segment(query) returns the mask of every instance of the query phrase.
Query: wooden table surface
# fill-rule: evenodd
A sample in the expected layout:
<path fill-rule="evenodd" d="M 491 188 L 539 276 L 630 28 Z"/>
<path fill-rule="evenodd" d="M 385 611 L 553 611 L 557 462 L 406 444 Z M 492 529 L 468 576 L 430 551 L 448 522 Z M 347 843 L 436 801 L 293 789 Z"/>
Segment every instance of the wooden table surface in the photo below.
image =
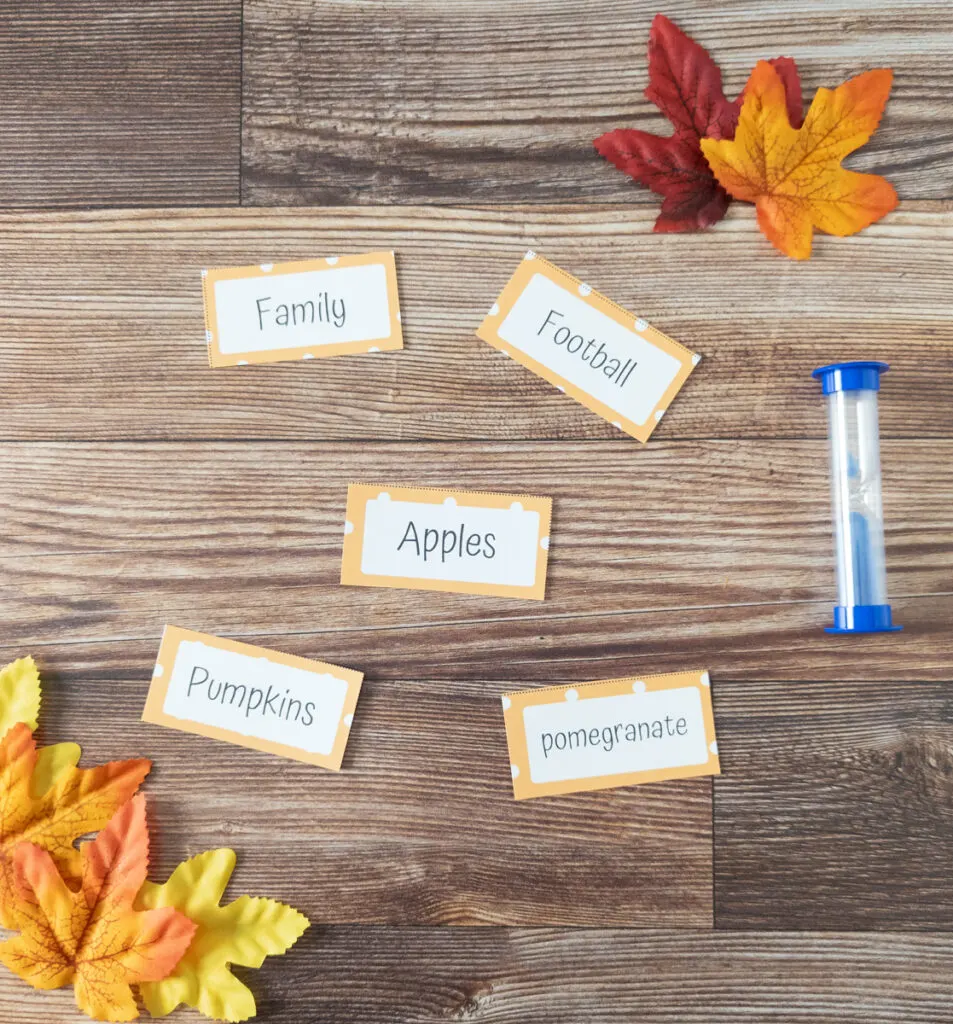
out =
<path fill-rule="evenodd" d="M 45 675 L 41 741 L 79 740 L 88 763 L 148 754 L 156 880 L 188 855 L 226 844 L 239 852 L 233 891 L 274 896 L 306 911 L 315 925 L 289 955 L 246 972 L 268 1024 L 525 1024 L 953 1022 L 953 6 L 944 0 L 672 0 L 665 11 L 712 50 L 734 92 L 756 59 L 788 53 L 799 61 L 807 94 L 872 66 L 893 66 L 896 84 L 882 128 L 850 165 L 888 175 L 902 196 L 899 210 L 858 237 L 816 239 L 814 259 L 799 265 L 772 250 L 741 203 L 707 235 L 653 236 L 656 200 L 594 155 L 590 140 L 616 125 L 669 131 L 643 94 L 651 3 L 621 0 L 0 0 L 0 663 L 32 652 Z M 514 803 L 498 698 L 507 688 L 708 666 L 711 670 L 723 776 Z M 475 325 L 530 246 L 706 356 L 647 446 L 639 445 L 475 338 Z M 338 586 L 345 488 L 352 479 L 552 494 L 554 535 L 546 603 Z M 160 635 L 166 622 L 363 669 L 367 677 L 340 775 L 139 722 Z M 210 371 L 205 356 L 199 268 L 380 249 L 397 250 L 406 348 L 402 353 Z M 834 597 L 823 404 L 811 368 L 848 357 L 890 361 L 881 401 L 889 581 L 902 633 L 858 639 L 824 635 Z M 70 991 L 42 995 L 0 972 L 0 1022 L 76 1022 Z"/>

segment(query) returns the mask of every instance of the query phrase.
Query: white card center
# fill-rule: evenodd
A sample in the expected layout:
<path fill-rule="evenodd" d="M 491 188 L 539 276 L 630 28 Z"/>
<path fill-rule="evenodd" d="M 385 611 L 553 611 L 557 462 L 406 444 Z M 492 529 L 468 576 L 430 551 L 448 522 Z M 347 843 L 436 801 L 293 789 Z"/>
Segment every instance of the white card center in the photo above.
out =
<path fill-rule="evenodd" d="M 504 509 L 400 501 L 385 497 L 367 500 L 361 566 L 362 572 L 370 575 L 530 587 L 535 582 L 540 528 L 539 513 L 518 506 Z"/>
<path fill-rule="evenodd" d="M 497 330 L 499 337 L 634 423 L 644 424 L 681 369 L 679 360 L 625 327 L 542 274 L 537 273 L 531 279 Z"/>
<path fill-rule="evenodd" d="M 311 753 L 329 755 L 334 745 L 348 689 L 347 681 L 326 673 L 320 674 L 215 647 L 200 641 L 185 640 L 179 645 L 163 707 L 164 712 L 172 717 L 230 730 L 235 733 L 293 746 Z"/>
<path fill-rule="evenodd" d="M 389 306 L 386 270 L 380 262 L 360 266 L 338 267 L 256 277 L 218 280 L 213 284 L 217 314 L 219 350 L 225 355 L 384 339 L 391 334 L 391 314 Z"/>
<path fill-rule="evenodd" d="M 690 687 L 531 705 L 522 709 L 531 779 L 536 784 L 623 774 L 651 769 L 661 769 L 707 763 L 709 756 L 702 702 L 698 687 Z"/>

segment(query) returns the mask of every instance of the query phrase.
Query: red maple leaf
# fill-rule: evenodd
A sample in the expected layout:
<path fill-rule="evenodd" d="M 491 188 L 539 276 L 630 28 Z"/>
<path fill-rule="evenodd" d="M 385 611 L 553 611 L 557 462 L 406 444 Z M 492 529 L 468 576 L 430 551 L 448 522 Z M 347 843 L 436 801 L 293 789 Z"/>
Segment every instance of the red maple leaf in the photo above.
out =
<path fill-rule="evenodd" d="M 663 197 L 662 209 L 653 229 L 657 232 L 681 232 L 702 230 L 718 222 L 724 215 L 731 200 L 713 174 L 700 148 L 701 138 L 733 139 L 744 95 L 731 102 L 724 96 L 720 69 L 705 49 L 660 13 L 653 20 L 649 38 L 649 84 L 644 93 L 674 125 L 675 131 L 669 138 L 634 129 L 614 129 L 594 141 L 596 150 L 621 170 Z M 794 128 L 802 124 L 802 95 L 795 61 L 783 57 L 771 61 L 785 85 L 789 117 Z"/>

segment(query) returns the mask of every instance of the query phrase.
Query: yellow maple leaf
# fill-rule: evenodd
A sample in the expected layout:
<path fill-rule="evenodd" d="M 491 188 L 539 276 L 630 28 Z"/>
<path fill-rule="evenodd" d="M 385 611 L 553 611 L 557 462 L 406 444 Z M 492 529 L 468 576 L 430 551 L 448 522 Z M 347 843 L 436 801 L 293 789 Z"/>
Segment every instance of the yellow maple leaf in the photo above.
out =
<path fill-rule="evenodd" d="M 21 722 L 28 724 L 31 731 L 36 729 L 41 699 L 40 678 L 38 669 L 33 657 L 24 657 L 9 663 L 0 670 L 0 738 L 13 726 Z"/>
<path fill-rule="evenodd" d="M 63 742 L 38 749 L 36 763 L 31 781 L 31 796 L 38 798 L 46 794 L 62 775 L 71 768 L 75 768 L 81 755 L 81 748 L 77 743 Z"/>
<path fill-rule="evenodd" d="M 19 843 L 34 843 L 50 854 L 66 877 L 75 878 L 78 872 L 79 855 L 73 845 L 76 839 L 105 826 L 117 809 L 133 795 L 151 768 L 151 762 L 142 759 L 115 762 L 89 769 L 80 769 L 70 764 L 58 773 L 51 785 L 37 795 L 38 785 L 35 780 L 39 762 L 35 741 L 27 723 L 18 723 L 9 730 L 0 742 L 0 925 L 9 927 L 9 908 L 17 893 L 13 853 Z"/>
<path fill-rule="evenodd" d="M 236 1022 L 255 1016 L 256 1008 L 252 992 L 230 973 L 229 964 L 259 968 L 266 956 L 282 954 L 293 945 L 309 925 L 308 918 L 291 908 L 274 900 L 244 896 L 225 906 L 219 905 L 235 865 L 236 855 L 230 848 L 205 852 L 179 865 L 164 885 L 146 882 L 135 905 L 142 909 L 174 907 L 198 925 L 192 944 L 171 975 L 160 981 L 141 984 L 140 993 L 151 1016 L 163 1017 L 184 1003 L 217 1020 Z"/>
<path fill-rule="evenodd" d="M 16 660 L 0 669 L 0 739 L 16 724 L 26 723 L 32 732 L 36 730 L 41 701 L 41 689 L 39 672 L 33 657 L 25 657 Z M 62 772 L 76 765 L 81 754 L 81 748 L 75 743 L 61 743 L 40 749 L 32 781 L 33 796 L 40 796 L 50 788 Z"/>
<path fill-rule="evenodd" d="M 69 888 L 47 851 L 31 843 L 21 843 L 13 854 L 17 872 L 17 896 L 10 908 L 11 926 L 21 933 L 0 945 L 0 961 L 37 989 L 56 989 L 73 983 L 78 1008 L 98 1021 L 131 1021 L 139 1016 L 130 985 L 164 977 L 175 967 L 194 935 L 195 925 L 173 908 L 145 911 L 133 910 L 133 901 L 146 876 L 149 846 L 144 798 L 140 795 L 123 806 L 94 840 L 83 845 L 81 884 L 77 892 Z"/>
<path fill-rule="evenodd" d="M 778 249 L 797 260 L 810 257 L 813 228 L 841 237 L 858 232 L 894 209 L 898 201 L 894 188 L 883 177 L 845 170 L 840 161 L 867 142 L 879 124 L 891 87 L 892 71 L 881 68 L 856 76 L 833 90 L 819 88 L 800 129 L 793 128 L 788 118 L 785 87 L 775 68 L 769 62 L 759 61 L 751 75 L 733 140 L 702 139 L 702 151 L 719 182 L 733 197 L 756 204 L 759 227 Z"/>

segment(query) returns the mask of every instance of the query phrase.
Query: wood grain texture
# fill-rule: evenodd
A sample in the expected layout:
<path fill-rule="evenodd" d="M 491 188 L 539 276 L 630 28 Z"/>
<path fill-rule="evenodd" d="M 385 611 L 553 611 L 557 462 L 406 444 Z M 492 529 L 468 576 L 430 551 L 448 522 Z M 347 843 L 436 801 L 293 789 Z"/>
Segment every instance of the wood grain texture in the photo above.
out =
<path fill-rule="evenodd" d="M 798 265 L 774 253 L 741 203 L 715 231 L 689 238 L 652 235 L 658 200 L 596 157 L 591 139 L 616 125 L 670 131 L 643 94 L 651 7 L 643 1 L 499 0 L 181 0 L 0 3 L 0 372 L 0 663 L 33 652 L 45 676 L 40 742 L 80 741 L 86 764 L 146 754 L 154 879 L 201 850 L 230 845 L 240 858 L 231 892 L 266 895 L 297 905 L 316 923 L 290 955 L 248 972 L 264 1024 L 435 1024 L 439 1021 L 569 1024 L 953 1024 L 952 837 L 953 647 L 953 7 L 935 2 L 676 0 L 665 11 L 713 51 L 734 94 L 758 57 L 795 56 L 808 94 L 874 65 L 894 66 L 896 87 L 881 129 L 850 166 L 886 174 L 899 188 L 902 209 L 853 239 L 818 238 L 814 260 Z M 704 666 L 711 670 L 723 776 L 516 803 L 512 797 L 499 696 L 509 689 Z M 706 357 L 647 446 L 640 447 L 473 336 L 525 249 L 534 248 Z M 546 603 L 338 585 L 346 487 L 350 480 L 541 493 L 556 499 Z M 162 626 L 171 622 L 357 668 L 367 673 L 342 773 L 334 773 L 140 722 Z M 396 249 L 406 349 L 398 354 L 210 371 L 206 363 L 199 269 L 383 249 Z M 823 635 L 833 597 L 824 411 L 811 368 L 847 357 L 890 361 L 881 404 L 891 598 L 905 632 L 863 639 Z M 39 994 L 0 971 L 0 1022 L 79 1022 L 69 992 Z M 59 211 L 72 206 L 232 206 L 324 204 L 324 208 Z"/>
<path fill-rule="evenodd" d="M 948 686 L 929 683 L 890 683 L 869 681 L 847 683 L 761 684 L 755 687 L 730 681 L 718 687 L 716 708 L 721 737 L 731 736 L 731 743 L 721 742 L 723 776 L 716 781 L 716 925 L 723 928 L 830 929 L 947 929 L 953 925 L 953 831 L 949 811 L 953 797 L 953 703 Z"/>
<path fill-rule="evenodd" d="M 949 981 L 953 963 L 953 939 L 948 935 L 884 935 L 672 933 L 625 930 L 548 930 L 428 928 L 399 931 L 384 927 L 318 927 L 309 930 L 290 954 L 242 977 L 250 978 L 259 1000 L 260 1024 L 434 1024 L 451 1021 L 498 1024 L 544 1021 L 554 1024 L 740 1024 L 951 1024 L 953 1003 Z M 71 1007 L 68 992 L 44 993 L 28 1001 L 21 998 L 22 984 L 4 971 L 0 975 L 0 1010 L 22 1024 L 82 1024 L 85 1020 Z"/>
<path fill-rule="evenodd" d="M 639 448 L 615 428 L 475 337 L 474 331 L 530 246 L 705 356 L 655 433 L 655 438 L 827 437 L 823 401 L 809 372 L 817 365 L 845 358 L 878 358 L 892 363 L 880 407 L 884 437 L 953 437 L 953 291 L 953 207 L 912 204 L 861 235 L 848 239 L 820 238 L 817 259 L 798 265 L 774 252 L 740 204 L 717 230 L 700 236 L 652 236 L 650 211 L 591 206 L 572 209 L 457 210 L 409 208 L 300 211 L 292 216 L 265 211 L 0 215 L 0 384 L 5 398 L 0 437 L 8 439 L 262 438 L 321 439 L 614 439 L 620 460 Z M 199 271 L 204 266 L 247 264 L 396 248 L 406 349 L 401 352 L 216 370 L 207 366 Z"/>
<path fill-rule="evenodd" d="M 283 1022 L 309 1021 L 425 1024 L 448 1020 L 522 1024 L 528 1020 L 559 1024 L 743 1024 L 754 1021 L 776 1024 L 868 1024 L 872 1021 L 943 1024 L 953 1020 L 953 1001 L 949 981 L 953 945 L 949 936 L 897 936 L 642 934 L 632 931 L 510 931 L 482 928 L 479 933 L 430 929 L 404 935 L 398 949 L 387 929 L 320 929 L 308 939 L 314 958 L 311 965 L 298 956 L 293 978 L 284 977 L 266 994 L 264 1007 Z"/>
<path fill-rule="evenodd" d="M 3 0 L 0 11 L 0 207 L 47 207 L 237 204 L 239 200 L 240 130 L 241 0 L 149 0 L 148 4 L 131 0 L 31 0 L 25 3 Z"/>
<path fill-rule="evenodd" d="M 88 764 L 148 754 L 155 767 L 146 785 L 154 830 L 153 877 L 164 878 L 183 858 L 228 844 L 240 855 L 236 886 L 290 902 L 319 922 L 421 924 L 535 924 L 708 927 L 712 924 L 711 780 L 707 778 L 562 798 L 515 802 L 499 697 L 519 682 L 381 680 L 371 676 L 363 686 L 342 772 L 337 773 L 139 721 L 155 664 L 155 643 L 53 647 L 37 653 L 45 684 L 41 742 L 80 741 Z"/>
<path fill-rule="evenodd" d="M 812 672 L 887 672 L 894 679 L 944 666 L 952 648 L 945 624 L 953 565 L 951 441 L 890 441 L 883 446 L 892 597 L 909 632 L 870 640 L 882 655 L 875 668 L 855 658 L 855 645 L 819 634 L 834 598 L 825 444 L 821 442 L 720 442 L 653 443 L 627 451 L 612 443 L 306 445 L 289 443 L 17 444 L 0 446 L 1 620 L 10 644 L 157 637 L 167 621 L 218 634 L 326 634 L 332 647 L 392 678 L 483 676 L 481 665 L 516 665 L 538 679 L 552 657 L 588 678 L 617 674 L 618 662 L 670 649 L 671 639 L 691 630 L 717 668 L 740 651 L 781 653 L 789 666 L 781 678 L 818 678 Z M 339 585 L 346 491 L 350 481 L 541 494 L 555 498 L 546 602 Z M 698 664 L 695 648 L 682 653 Z"/>
<path fill-rule="evenodd" d="M 572 683 L 661 671 L 686 671 L 706 664 L 715 676 L 739 678 L 755 684 L 768 677 L 789 681 L 855 679 L 951 681 L 950 621 L 953 617 L 953 598 L 946 595 L 904 599 L 895 605 L 895 616 L 909 627 L 902 635 L 873 636 L 864 641 L 865 658 L 859 658 L 850 637 L 829 637 L 819 631 L 831 620 L 829 602 L 785 605 L 736 605 L 600 615 L 587 613 L 549 618 L 503 614 L 467 616 L 450 621 L 375 627 L 373 615 L 340 628 L 321 629 L 328 600 L 310 601 L 310 632 L 245 631 L 216 627 L 216 619 L 204 614 L 193 628 L 364 670 L 375 678 L 472 679 L 490 676 L 540 684 L 550 683 L 555 676 Z M 11 660 L 27 651 L 39 656 L 46 645 L 71 641 L 76 659 L 95 641 L 80 638 L 58 641 L 58 629 L 69 638 L 70 630 L 43 606 L 56 602 L 32 601 L 21 586 L 23 602 L 34 609 L 33 639 L 6 632 L 0 656 Z M 162 595 L 137 602 L 149 610 L 132 616 L 133 624 L 152 632 L 142 641 L 110 631 L 103 644 L 143 643 L 155 654 L 165 622 L 182 623 L 175 601 Z M 259 611 L 278 602 L 279 594 L 259 587 Z M 86 614 L 97 611 L 97 598 L 74 600 L 75 609 Z M 223 625 L 240 617 L 222 612 Z M 288 601 L 288 591 L 281 591 L 282 606 Z"/>
<path fill-rule="evenodd" d="M 596 156 L 591 140 L 614 127 L 634 127 L 670 136 L 672 127 L 642 94 L 647 82 L 646 43 L 656 3 L 559 0 L 381 0 L 371 1 L 245 0 L 243 198 L 253 204 L 501 203 L 609 201 L 657 206 L 658 200 Z M 904 198 L 953 198 L 953 77 L 953 8 L 935 0 L 908 0 L 902 5 L 856 0 L 804 3 L 672 0 L 664 11 L 710 50 L 723 69 L 727 93 L 738 94 L 756 60 L 786 54 L 799 61 L 806 97 L 871 67 L 891 66 L 897 75 L 887 115 L 876 137 L 850 161 L 854 168 L 887 174 Z"/>

